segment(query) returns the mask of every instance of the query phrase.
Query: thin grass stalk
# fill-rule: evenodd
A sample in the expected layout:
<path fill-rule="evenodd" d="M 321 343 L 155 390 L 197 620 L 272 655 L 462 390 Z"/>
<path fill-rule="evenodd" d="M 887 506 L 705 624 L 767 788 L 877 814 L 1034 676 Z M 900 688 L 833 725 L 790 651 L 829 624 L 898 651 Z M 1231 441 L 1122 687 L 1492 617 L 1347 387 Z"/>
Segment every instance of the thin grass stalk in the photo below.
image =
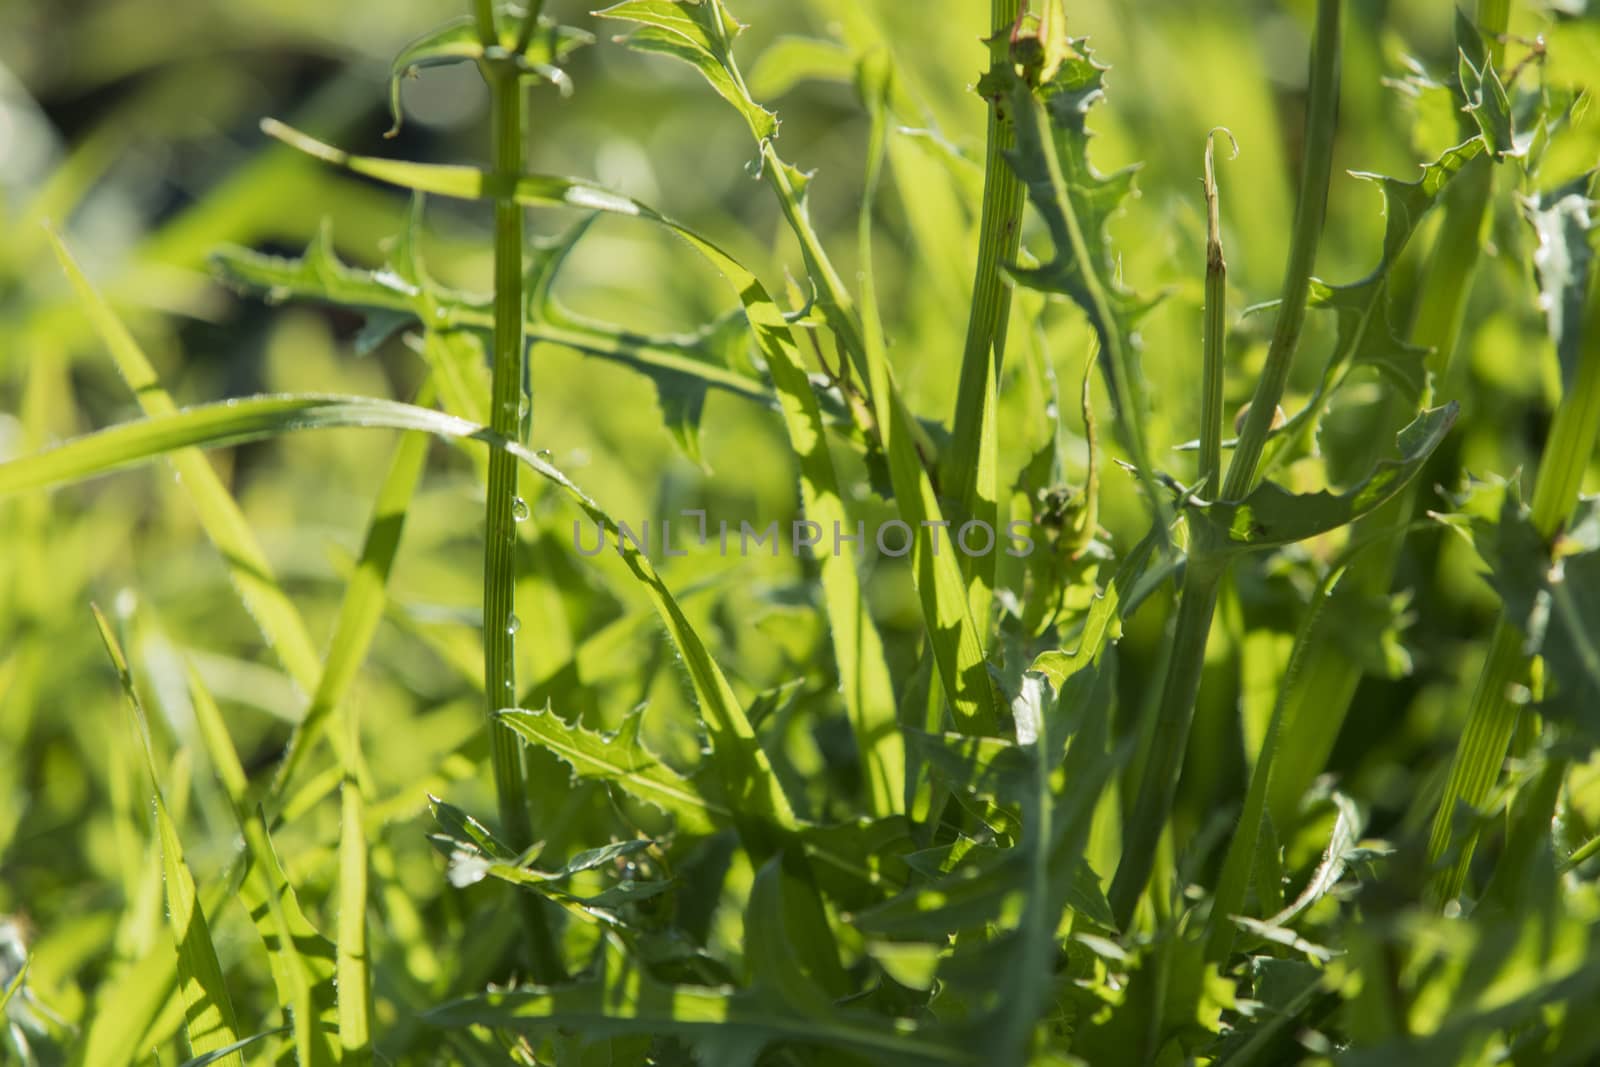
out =
<path fill-rule="evenodd" d="M 1431 901 L 1440 908 L 1455 900 L 1464 888 L 1477 834 L 1469 827 L 1457 829 L 1456 818 L 1463 805 L 1475 811 L 1484 804 L 1500 772 L 1519 718 L 1520 703 L 1512 697 L 1515 688 L 1526 682 L 1531 664 L 1520 629 L 1502 615 L 1496 626 L 1488 654 L 1473 693 L 1466 727 L 1456 750 L 1431 833 L 1429 855 L 1435 864 L 1448 860 L 1448 866 L 1438 872 L 1431 887 Z M 1577 372 L 1561 401 L 1540 462 L 1530 506 L 1532 524 L 1545 545 L 1553 544 L 1578 502 L 1582 482 L 1600 434 L 1600 277 L 1599 273 L 1590 282 Z"/>
<path fill-rule="evenodd" d="M 1132 817 L 1126 826 L 1124 854 L 1112 882 L 1109 900 L 1118 923 L 1127 928 L 1147 884 L 1163 830 L 1170 817 L 1194 711 L 1213 613 L 1227 561 L 1197 537 L 1190 547 L 1168 669 Z M 1305 304 L 1326 207 L 1338 95 L 1342 0 L 1319 0 L 1312 50 L 1304 166 L 1283 289 L 1283 302 L 1263 373 L 1224 484 L 1223 497 L 1243 497 L 1253 483 L 1270 422 L 1283 391 L 1305 313 Z"/>

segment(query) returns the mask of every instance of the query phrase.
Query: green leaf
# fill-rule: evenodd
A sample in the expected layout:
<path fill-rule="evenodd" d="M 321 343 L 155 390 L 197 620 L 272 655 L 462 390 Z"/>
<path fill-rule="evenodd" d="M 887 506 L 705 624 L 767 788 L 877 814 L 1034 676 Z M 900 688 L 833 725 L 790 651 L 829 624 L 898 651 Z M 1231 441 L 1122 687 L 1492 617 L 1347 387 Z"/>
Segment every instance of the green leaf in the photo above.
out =
<path fill-rule="evenodd" d="M 1496 158 L 1520 157 L 1526 154 L 1528 143 L 1514 132 L 1511 103 L 1480 32 L 1465 12 L 1457 7 L 1455 23 L 1459 57 L 1458 68 L 1459 85 L 1466 101 L 1464 109 L 1477 125 L 1487 146 Z"/>
<path fill-rule="evenodd" d="M 760 142 L 776 137 L 778 126 L 776 115 L 752 101 L 732 65 L 732 43 L 743 27 L 724 10 L 720 0 L 626 0 L 596 13 L 601 17 L 636 23 L 642 27 L 625 40 L 635 50 L 671 56 L 692 65 L 721 96 L 736 108 L 746 121 L 753 136 Z"/>
<path fill-rule="evenodd" d="M 1418 474 L 1426 460 L 1441 443 L 1456 419 L 1459 406 L 1453 403 L 1424 412 L 1398 435 L 1399 459 L 1384 460 L 1358 485 L 1340 494 L 1325 490 L 1312 494 L 1294 494 L 1271 482 L 1264 482 L 1240 501 L 1191 504 L 1187 510 L 1192 527 L 1208 538 L 1218 551 L 1250 551 L 1296 543 L 1338 529 L 1375 510 Z"/>
<path fill-rule="evenodd" d="M 152 789 L 167 903 L 169 926 L 177 952 L 181 994 L 185 1005 L 185 1028 L 192 1055 L 202 1056 L 237 1042 L 238 1027 L 206 916 L 197 899 L 194 879 L 185 861 L 178 832 L 164 800 L 149 727 L 125 657 L 109 623 L 96 607 L 92 612 L 102 640 L 119 677 L 134 729 L 140 740 Z M 243 1067 L 243 1060 L 235 1053 L 227 1063 Z"/>
<path fill-rule="evenodd" d="M 571 92 L 571 80 L 558 64 L 573 51 L 593 41 L 593 36 L 585 31 L 561 25 L 541 17 L 526 49 L 515 53 L 503 48 L 485 49 L 475 21 L 468 15 L 451 21 L 411 42 L 397 54 L 391 65 L 389 80 L 389 96 L 393 125 L 385 136 L 394 137 L 402 125 L 401 81 L 423 68 L 484 59 L 513 63 L 519 72 L 538 76 L 557 86 L 565 96 Z"/>

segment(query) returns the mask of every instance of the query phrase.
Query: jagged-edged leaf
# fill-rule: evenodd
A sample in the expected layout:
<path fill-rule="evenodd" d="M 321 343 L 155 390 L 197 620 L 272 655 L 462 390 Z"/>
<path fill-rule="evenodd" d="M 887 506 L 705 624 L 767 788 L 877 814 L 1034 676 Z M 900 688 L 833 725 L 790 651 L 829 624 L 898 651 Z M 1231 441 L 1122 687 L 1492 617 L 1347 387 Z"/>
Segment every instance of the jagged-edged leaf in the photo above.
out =
<path fill-rule="evenodd" d="M 423 68 L 483 59 L 489 51 L 485 49 L 474 19 L 463 15 L 408 43 L 391 62 L 389 96 L 393 126 L 386 136 L 393 136 L 400 130 L 403 119 L 401 104 L 401 80 Z M 593 35 L 578 28 L 560 25 L 548 18 L 541 17 L 525 48 L 515 53 L 498 45 L 496 58 L 511 59 L 520 71 L 543 78 L 558 87 L 564 95 L 571 92 L 571 80 L 558 64 L 574 50 L 593 41 Z"/>
<path fill-rule="evenodd" d="M 1480 32 L 1465 12 L 1457 7 L 1455 21 L 1458 50 L 1458 75 L 1460 88 L 1465 100 L 1464 109 L 1477 125 L 1488 147 L 1496 158 L 1519 157 L 1526 153 L 1529 142 L 1515 131 L 1510 100 Z"/>
<path fill-rule="evenodd" d="M 1529 507 L 1522 501 L 1516 481 L 1506 485 L 1497 522 L 1478 518 L 1465 520 L 1480 556 L 1489 568 L 1489 580 L 1500 597 L 1506 618 L 1522 633 L 1524 653 L 1543 656 L 1546 666 L 1548 712 L 1579 723 L 1594 739 L 1600 739 L 1600 628 L 1600 498 L 1590 497 L 1579 500 L 1571 520 L 1552 545 L 1535 529 Z"/>
<path fill-rule="evenodd" d="M 723 1053 L 734 1040 L 746 1053 L 785 1042 L 839 1049 L 882 1065 L 975 1064 L 977 1059 L 910 1020 L 893 1020 L 837 1006 L 822 1019 L 798 1013 L 758 992 L 705 986 L 673 985 L 658 981 L 628 957 L 618 939 L 608 935 L 588 976 L 577 983 L 554 987 L 525 987 L 452 1001 L 427 1013 L 426 1020 L 438 1027 L 484 1026 L 534 1034 L 579 1027 L 589 1038 L 633 1034 L 677 1036 L 694 1044 L 712 1040 Z M 741 1062 L 718 1059 L 707 1062 Z"/>
<path fill-rule="evenodd" d="M 413 324 L 427 327 L 422 342 L 424 354 L 435 371 L 447 411 L 478 422 L 487 421 L 482 407 L 487 378 L 482 342 L 492 328 L 492 308 L 481 299 L 411 277 L 400 260 L 371 271 L 342 263 L 325 234 L 313 241 L 302 256 L 287 258 L 227 247 L 213 254 L 212 265 L 225 282 L 237 290 L 261 293 L 267 300 L 305 299 L 329 302 L 364 313 L 373 336 Z M 553 242 L 535 244 L 531 256 L 529 310 L 523 326 L 530 342 L 554 344 L 623 365 L 647 376 L 656 386 L 664 407 L 693 400 L 697 410 L 708 390 L 719 390 L 766 406 L 773 403 L 772 389 L 741 357 L 743 344 L 733 345 L 734 316 L 726 316 L 700 330 L 681 334 L 644 334 L 570 313 L 548 294 L 561 260 L 550 247 L 560 241 L 562 256 L 582 232 L 577 228 Z M 694 459 L 698 420 L 685 417 L 673 433 Z"/>
<path fill-rule="evenodd" d="M 691 64 L 723 98 L 739 111 L 758 140 L 768 140 L 777 134 L 778 124 L 775 114 L 752 101 L 733 69 L 731 59 L 732 43 L 743 27 L 724 10 L 719 0 L 625 0 L 596 13 L 602 17 L 635 23 L 642 27 L 625 38 L 629 46 L 637 50 L 668 55 Z"/>
<path fill-rule="evenodd" d="M 93 615 L 105 648 L 118 674 L 132 723 L 144 755 L 152 793 L 167 905 L 168 923 L 178 955 L 179 984 L 185 1008 L 185 1030 L 193 1055 L 200 1056 L 226 1048 L 238 1041 L 238 1026 L 204 909 L 198 904 L 195 883 L 185 859 L 178 833 L 165 801 L 146 716 L 121 647 L 105 617 L 95 607 Z M 235 1053 L 225 1062 L 242 1067 L 243 1060 Z"/>
<path fill-rule="evenodd" d="M 1313 285 L 1311 304 L 1330 308 L 1338 315 L 1339 327 L 1334 350 L 1328 362 L 1324 377 L 1349 365 L 1373 365 L 1410 397 L 1420 396 L 1425 384 L 1427 351 L 1402 340 L 1389 321 L 1387 284 L 1390 272 L 1425 217 L 1457 174 L 1484 151 L 1484 141 L 1476 137 L 1444 151 L 1436 160 L 1422 165 L 1422 177 L 1409 181 L 1369 172 L 1354 172 L 1353 176 L 1377 184 L 1382 197 L 1385 228 L 1380 261 L 1364 279 L 1344 285 Z"/>
<path fill-rule="evenodd" d="M 990 92 L 1008 96 L 1016 127 L 1016 146 L 1007 157 L 1049 230 L 1053 246 L 1053 258 L 1032 268 L 1013 265 L 1011 272 L 1020 285 L 1069 297 L 1083 310 L 1100 341 L 1101 362 L 1118 425 L 1141 472 L 1150 473 L 1143 433 L 1143 378 L 1138 366 L 1138 322 L 1154 303 L 1125 289 L 1109 240 L 1108 225 L 1133 191 L 1133 167 L 1104 176 L 1089 161 L 1088 109 L 1104 97 L 1104 67 L 1095 62 L 1083 40 L 1071 40 L 1054 77 L 1036 88 L 1009 64 L 992 68 Z"/>
<path fill-rule="evenodd" d="M 1584 303 L 1595 254 L 1588 238 L 1595 226 L 1590 195 L 1595 179 L 1592 171 L 1554 189 L 1521 201 L 1524 216 L 1535 232 L 1537 240 L 1532 259 L 1540 290 L 1539 305 L 1545 315 L 1548 331 L 1556 346 L 1565 384 L 1570 388 L 1577 371 Z"/>
<path fill-rule="evenodd" d="M 505 709 L 497 717 L 526 741 L 553 754 L 568 765 L 577 778 L 612 782 L 623 792 L 674 817 L 680 831 L 700 835 L 733 824 L 733 813 L 705 782 L 680 775 L 644 747 L 637 735 L 636 724 L 609 735 L 563 720 L 548 709 Z"/>
<path fill-rule="evenodd" d="M 1459 412 L 1456 403 L 1425 411 L 1398 435 L 1399 459 L 1384 459 L 1360 484 L 1340 494 L 1325 490 L 1312 494 L 1296 494 L 1266 481 L 1240 501 L 1192 504 L 1188 509 L 1191 525 L 1213 541 L 1219 551 L 1243 551 L 1282 546 L 1315 537 L 1345 526 L 1380 506 L 1414 477 L 1447 434 Z"/>

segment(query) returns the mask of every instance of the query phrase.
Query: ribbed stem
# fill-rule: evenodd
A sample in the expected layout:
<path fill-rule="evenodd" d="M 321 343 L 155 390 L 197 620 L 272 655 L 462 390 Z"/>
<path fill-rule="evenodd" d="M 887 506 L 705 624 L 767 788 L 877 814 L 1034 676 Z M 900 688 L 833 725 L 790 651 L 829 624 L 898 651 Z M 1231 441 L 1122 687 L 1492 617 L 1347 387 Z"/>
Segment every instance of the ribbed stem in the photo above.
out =
<path fill-rule="evenodd" d="M 1005 348 L 1012 292 L 1002 275 L 1002 266 L 1015 261 L 1019 249 L 1024 189 L 1004 155 L 1015 146 L 1015 129 L 1003 95 L 991 100 L 978 257 L 975 270 L 971 309 L 963 352 L 953 426 L 949 489 L 960 501 L 963 514 L 973 518 L 986 416 L 992 383 L 997 384 Z M 994 63 L 1010 63 L 1005 33 L 1019 17 L 1021 0 L 991 0 L 991 32 L 998 38 L 992 45 Z"/>
<path fill-rule="evenodd" d="M 511 454 L 496 448 L 489 458 L 486 502 L 483 618 L 486 708 L 502 833 L 513 848 L 522 849 L 533 843 L 521 743 L 515 734 L 493 717 L 498 709 L 516 706 L 515 635 L 519 626 L 515 610 L 517 517 L 519 464 Z M 511 197 L 498 197 L 494 206 L 494 319 L 490 427 L 505 439 L 518 440 L 524 400 L 523 269 L 523 210 Z M 523 166 L 522 87 L 515 66 L 491 61 L 482 65 L 492 97 L 492 165 L 504 188 L 510 189 Z M 543 913 L 535 898 L 520 902 L 529 941 L 529 960 L 535 980 L 552 981 L 561 978 L 563 969 Z"/>

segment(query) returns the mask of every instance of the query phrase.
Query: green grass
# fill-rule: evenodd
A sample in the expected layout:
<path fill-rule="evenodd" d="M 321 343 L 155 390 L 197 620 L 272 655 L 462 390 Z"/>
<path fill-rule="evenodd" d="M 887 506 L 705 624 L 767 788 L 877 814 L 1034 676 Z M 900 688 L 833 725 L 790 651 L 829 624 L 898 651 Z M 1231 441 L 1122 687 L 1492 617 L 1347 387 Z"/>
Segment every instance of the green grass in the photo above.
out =
<path fill-rule="evenodd" d="M 1594 14 L 1486 0 L 1453 19 L 1430 4 L 1158 4 L 628 0 L 591 14 L 575 3 L 219 4 L 23 4 L 0 60 L 19 75 L 0 122 L 37 153 L 0 153 L 0 474 L 0 1061 L 33 1065 L 238 1064 L 1586 1064 L 1599 1055 L 1600 909 L 1600 517 L 1593 460 L 1600 421 Z"/>

